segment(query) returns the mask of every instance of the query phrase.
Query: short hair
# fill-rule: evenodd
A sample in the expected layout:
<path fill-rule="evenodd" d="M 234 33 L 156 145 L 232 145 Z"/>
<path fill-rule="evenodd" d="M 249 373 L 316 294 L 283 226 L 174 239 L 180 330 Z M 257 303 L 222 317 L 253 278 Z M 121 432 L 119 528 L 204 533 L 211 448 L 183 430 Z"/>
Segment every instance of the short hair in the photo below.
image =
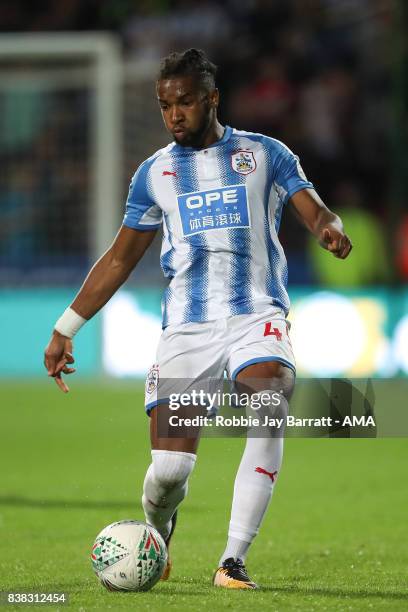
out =
<path fill-rule="evenodd" d="M 204 51 L 196 48 L 191 48 L 181 52 L 173 52 L 161 60 L 160 68 L 158 76 L 158 80 L 167 79 L 176 76 L 193 76 L 201 85 L 210 90 L 215 88 L 215 77 L 217 70 L 217 66 L 208 59 Z"/>

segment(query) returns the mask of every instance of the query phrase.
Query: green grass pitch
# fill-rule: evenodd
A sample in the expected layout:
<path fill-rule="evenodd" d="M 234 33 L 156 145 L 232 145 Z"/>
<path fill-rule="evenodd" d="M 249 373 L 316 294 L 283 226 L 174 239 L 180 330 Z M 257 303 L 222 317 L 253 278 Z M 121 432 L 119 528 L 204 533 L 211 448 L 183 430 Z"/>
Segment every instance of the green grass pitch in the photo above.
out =
<path fill-rule="evenodd" d="M 59 610 L 105 610 L 178 611 L 267 609 L 272 610 L 408 610 L 407 490 L 406 485 L 407 441 L 402 439 L 290 439 L 286 443 L 283 467 L 265 523 L 247 559 L 248 572 L 263 589 L 253 592 L 232 592 L 211 588 L 211 578 L 225 543 L 234 477 L 244 440 L 234 439 L 203 439 L 197 465 L 191 480 L 189 495 L 181 509 L 173 546 L 174 567 L 170 582 L 160 583 L 149 593 L 111 593 L 104 590 L 93 574 L 89 558 L 93 538 L 107 523 L 126 518 L 143 519 L 140 498 L 144 474 L 149 461 L 148 419 L 144 415 L 142 390 L 134 384 L 89 384 L 73 379 L 71 393 L 65 397 L 49 380 L 42 383 L 3 383 L 0 395 L 2 412 L 0 518 L 0 590 L 67 591 L 71 604 Z"/>

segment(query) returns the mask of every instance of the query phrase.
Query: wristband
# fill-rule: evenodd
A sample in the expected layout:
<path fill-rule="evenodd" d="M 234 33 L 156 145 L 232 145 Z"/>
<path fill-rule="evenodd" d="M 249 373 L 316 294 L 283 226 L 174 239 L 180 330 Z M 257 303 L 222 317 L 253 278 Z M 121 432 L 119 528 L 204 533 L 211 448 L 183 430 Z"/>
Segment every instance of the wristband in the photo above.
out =
<path fill-rule="evenodd" d="M 54 327 L 54 329 L 62 335 L 72 339 L 82 326 L 86 323 L 87 319 L 84 318 L 76 313 L 72 308 L 68 307 L 57 321 Z"/>

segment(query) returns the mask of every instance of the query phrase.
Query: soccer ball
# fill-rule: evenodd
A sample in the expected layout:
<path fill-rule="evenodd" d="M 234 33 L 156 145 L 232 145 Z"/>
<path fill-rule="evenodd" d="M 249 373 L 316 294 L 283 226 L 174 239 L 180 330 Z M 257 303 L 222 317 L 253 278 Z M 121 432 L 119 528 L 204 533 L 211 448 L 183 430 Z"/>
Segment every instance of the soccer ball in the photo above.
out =
<path fill-rule="evenodd" d="M 142 522 L 134 520 L 123 520 L 106 526 L 98 535 L 92 548 L 91 557 L 93 569 L 103 585 L 110 591 L 146 591 L 153 587 L 162 575 L 167 562 L 167 549 L 163 539 L 153 527 Z"/>

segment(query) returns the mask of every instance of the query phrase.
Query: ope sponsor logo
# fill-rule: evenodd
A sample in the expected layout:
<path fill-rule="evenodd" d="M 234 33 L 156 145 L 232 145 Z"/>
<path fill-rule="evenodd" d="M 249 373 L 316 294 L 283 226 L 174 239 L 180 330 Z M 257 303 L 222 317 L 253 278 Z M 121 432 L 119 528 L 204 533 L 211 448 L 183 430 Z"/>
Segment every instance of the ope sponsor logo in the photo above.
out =
<path fill-rule="evenodd" d="M 221 188 L 184 194 L 180 195 L 177 199 L 184 237 L 205 231 L 218 229 L 250 227 L 250 222 L 248 204 L 247 190 L 245 185 L 240 184 Z"/>
<path fill-rule="evenodd" d="M 230 188 L 222 191 L 214 191 L 195 194 L 189 195 L 186 199 L 186 204 L 187 208 L 192 209 L 200 208 L 205 205 L 210 207 L 213 203 L 222 201 L 223 204 L 238 204 L 238 197 L 237 188 Z"/>

